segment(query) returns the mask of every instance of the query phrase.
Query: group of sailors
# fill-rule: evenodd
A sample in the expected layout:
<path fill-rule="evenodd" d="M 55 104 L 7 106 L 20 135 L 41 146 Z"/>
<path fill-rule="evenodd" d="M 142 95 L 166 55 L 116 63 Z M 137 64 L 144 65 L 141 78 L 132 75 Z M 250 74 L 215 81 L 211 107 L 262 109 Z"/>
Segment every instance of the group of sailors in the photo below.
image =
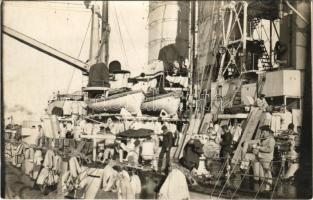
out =
<path fill-rule="evenodd" d="M 76 118 L 75 120 L 71 120 L 60 122 L 59 138 L 68 139 L 83 140 L 84 136 L 93 135 L 98 138 L 97 141 L 97 161 L 104 162 L 117 157 L 120 162 L 129 161 L 137 166 L 139 163 L 139 158 L 143 160 L 143 162 L 149 161 L 149 163 L 153 164 L 153 168 L 161 172 L 161 168 L 165 166 L 165 172 L 168 169 L 170 161 L 170 151 L 172 146 L 174 146 L 178 139 L 178 132 L 176 123 L 166 122 L 165 123 L 158 121 L 142 121 L 138 120 L 134 121 L 128 121 L 118 122 L 114 121 L 110 118 L 107 119 L 106 123 L 102 124 L 97 124 L 88 122 L 84 119 Z M 132 130 L 139 133 L 141 132 L 150 131 L 152 135 L 143 137 L 136 139 L 132 138 L 124 139 L 116 139 L 117 134 L 127 130 Z M 37 146 L 42 146 L 45 139 L 45 135 L 43 127 L 39 124 L 38 129 L 38 135 L 36 141 Z M 165 164 L 163 164 L 163 157 L 166 157 Z"/>
<path fill-rule="evenodd" d="M 177 135 L 179 135 L 176 124 L 172 123 L 168 123 L 137 120 L 133 122 L 125 120 L 115 122 L 109 117 L 106 123 L 95 127 L 94 123 L 90 123 L 85 120 L 78 117 L 71 121 L 60 123 L 60 138 L 72 138 L 80 140 L 82 135 L 88 135 L 94 133 L 99 136 L 105 136 L 104 142 L 98 142 L 97 147 L 97 161 L 103 162 L 115 159 L 124 162 L 126 161 L 136 166 L 149 162 L 154 170 L 166 174 L 170 173 L 172 156 L 171 152 L 177 141 Z M 260 127 L 261 133 L 260 138 L 242 143 L 241 162 L 240 166 L 241 170 L 246 170 L 252 167 L 255 181 L 262 182 L 268 192 L 272 187 L 272 175 L 274 154 L 276 143 L 276 136 L 283 136 L 287 137 L 291 145 L 289 151 L 284 156 L 289 162 L 289 166 L 286 173 L 282 176 L 286 179 L 293 177 L 299 166 L 296 160 L 298 156 L 295 150 L 295 138 L 297 135 L 289 113 L 283 105 L 279 112 L 273 112 L 265 99 L 264 94 L 257 100 L 257 107 L 263 111 L 262 127 Z M 180 163 L 193 172 L 198 170 L 202 158 L 205 158 L 206 168 L 210 172 L 211 159 L 219 159 L 220 163 L 225 164 L 224 176 L 230 176 L 231 159 L 235 150 L 238 146 L 243 132 L 240 121 L 233 120 L 230 124 L 222 124 L 210 122 L 208 128 L 205 132 L 192 137 L 185 147 Z M 133 130 L 138 131 L 153 128 L 151 136 L 138 139 L 128 139 L 125 141 L 120 141 L 116 139 L 116 135 L 121 132 L 127 130 Z M 38 125 L 39 129 L 38 142 L 44 135 L 42 127 Z M 190 151 L 193 153 L 188 153 L 189 146 L 193 146 Z M 193 152 L 196 148 L 198 152 Z"/>

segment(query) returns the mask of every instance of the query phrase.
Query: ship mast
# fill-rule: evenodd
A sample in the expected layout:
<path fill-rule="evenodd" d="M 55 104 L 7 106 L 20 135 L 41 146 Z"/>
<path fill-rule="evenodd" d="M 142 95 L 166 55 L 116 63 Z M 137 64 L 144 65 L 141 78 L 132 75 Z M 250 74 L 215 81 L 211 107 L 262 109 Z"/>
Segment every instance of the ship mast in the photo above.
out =
<path fill-rule="evenodd" d="M 91 34 L 90 41 L 89 60 L 89 66 L 91 66 L 97 63 L 98 59 L 97 59 L 100 46 L 99 33 L 99 17 L 96 15 L 99 14 L 100 7 L 95 3 L 91 5 L 91 12 L 92 10 L 91 19 Z"/>
<path fill-rule="evenodd" d="M 102 19 L 101 26 L 101 34 L 99 33 L 100 25 L 99 19 L 100 13 L 100 8 L 95 2 L 91 7 L 92 14 L 91 31 L 90 45 L 89 60 L 89 65 L 92 66 L 93 64 L 100 63 L 104 63 L 108 66 L 109 52 L 109 37 L 110 31 L 109 20 L 109 16 L 108 12 L 109 8 L 108 1 L 103 1 L 102 6 L 101 21 Z M 101 39 L 100 41 L 100 37 L 101 35 Z"/>
<path fill-rule="evenodd" d="M 108 67 L 109 55 L 109 37 L 110 33 L 109 18 L 109 2 L 107 1 L 103 1 L 102 6 L 102 25 L 101 38 L 100 57 L 101 62 L 104 62 Z"/>
<path fill-rule="evenodd" d="M 195 86 L 196 69 L 195 62 L 196 64 L 195 49 L 196 45 L 195 40 L 196 38 L 195 31 L 196 33 L 195 28 L 196 10 L 195 12 L 196 7 L 196 3 L 195 1 L 191 1 L 191 6 L 190 19 L 191 23 L 190 28 L 191 38 L 190 36 L 191 41 L 192 45 L 191 43 L 190 56 L 190 61 L 191 67 L 190 65 L 191 72 L 190 70 L 191 77 L 190 75 L 191 81 L 190 96 L 193 96 L 195 91 L 194 85 Z M 192 110 L 192 102 L 190 102 L 190 110 Z"/>

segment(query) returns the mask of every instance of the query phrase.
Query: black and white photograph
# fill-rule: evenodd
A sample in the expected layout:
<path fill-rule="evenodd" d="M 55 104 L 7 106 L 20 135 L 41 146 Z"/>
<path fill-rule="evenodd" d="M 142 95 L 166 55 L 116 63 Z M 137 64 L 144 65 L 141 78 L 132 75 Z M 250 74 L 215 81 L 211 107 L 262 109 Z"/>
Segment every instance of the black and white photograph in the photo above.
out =
<path fill-rule="evenodd" d="M 1 72 L 1 199 L 157 199 L 164 200 L 219 199 L 312 199 L 312 60 L 312 21 L 313 2 L 309 0 L 199 0 L 161 1 L 95 1 L 1 0 Z"/>

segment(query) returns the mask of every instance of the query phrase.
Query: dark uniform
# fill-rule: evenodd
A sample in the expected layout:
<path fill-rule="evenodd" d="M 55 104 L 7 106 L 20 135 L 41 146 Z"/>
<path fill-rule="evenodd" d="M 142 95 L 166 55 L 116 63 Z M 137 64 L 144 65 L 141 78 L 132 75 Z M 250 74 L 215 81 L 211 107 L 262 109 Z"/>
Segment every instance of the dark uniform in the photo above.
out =
<path fill-rule="evenodd" d="M 222 140 L 221 145 L 220 157 L 226 159 L 226 157 L 230 156 L 230 155 L 232 151 L 232 144 L 233 138 L 232 134 L 228 131 L 221 136 Z"/>
<path fill-rule="evenodd" d="M 162 148 L 159 156 L 158 169 L 160 171 L 161 171 L 163 163 L 164 154 L 166 154 L 166 163 L 165 172 L 168 173 L 168 170 L 170 162 L 170 152 L 171 148 L 173 145 L 173 134 L 166 129 L 166 131 L 168 132 L 164 133 L 163 138 Z M 163 128 L 162 129 L 163 131 Z"/>

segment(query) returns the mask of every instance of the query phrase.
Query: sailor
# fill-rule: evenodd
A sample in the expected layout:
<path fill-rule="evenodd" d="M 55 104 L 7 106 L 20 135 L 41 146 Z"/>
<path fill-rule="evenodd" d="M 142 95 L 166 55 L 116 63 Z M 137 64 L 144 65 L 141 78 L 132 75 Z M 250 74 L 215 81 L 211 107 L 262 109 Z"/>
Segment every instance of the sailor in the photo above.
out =
<path fill-rule="evenodd" d="M 290 136 L 289 143 L 290 141 L 290 149 L 286 156 L 288 163 L 288 167 L 287 171 L 284 176 L 283 179 L 284 180 L 288 180 L 294 177 L 294 176 L 296 172 L 299 168 L 299 155 L 295 150 L 295 144 L 296 146 L 295 138 L 294 136 Z"/>
<path fill-rule="evenodd" d="M 73 126 L 71 121 L 67 123 L 66 128 L 67 126 L 66 138 L 71 139 L 73 139 L 74 135 L 73 134 Z"/>
<path fill-rule="evenodd" d="M 60 138 L 65 138 L 67 131 L 66 122 L 65 124 L 64 122 L 60 124 Z"/>
<path fill-rule="evenodd" d="M 230 131 L 233 137 L 233 144 L 235 148 L 237 146 L 239 141 L 238 141 L 242 133 L 242 129 L 240 123 L 237 122 L 237 120 L 234 121 L 234 126 L 232 127 Z"/>
<path fill-rule="evenodd" d="M 161 151 L 159 155 L 158 170 L 160 173 L 162 168 L 163 162 L 164 154 L 166 154 L 165 172 L 167 175 L 169 171 L 170 159 L 170 152 L 173 142 L 173 134 L 168 130 L 167 126 L 164 125 L 162 128 L 163 134 L 163 138 L 162 147 Z"/>
<path fill-rule="evenodd" d="M 282 133 L 282 136 L 288 137 L 296 135 L 298 135 L 294 130 L 294 125 L 295 124 L 291 123 L 288 125 L 288 129 Z"/>
<path fill-rule="evenodd" d="M 292 124 L 292 114 L 287 108 L 286 110 L 286 105 L 282 104 L 284 105 L 281 106 L 280 113 L 277 114 L 281 117 L 281 130 L 287 130 L 288 128 L 288 126 L 291 122 Z"/>
<path fill-rule="evenodd" d="M 115 135 L 111 132 L 109 128 L 107 126 L 106 130 L 106 134 L 105 135 L 107 136 L 105 140 L 105 144 L 106 148 L 104 152 L 104 160 L 113 158 L 115 151 Z"/>
<path fill-rule="evenodd" d="M 80 131 L 82 135 L 85 135 L 86 133 L 86 123 L 87 123 L 85 119 L 81 118 L 81 120 L 79 122 Z"/>
<path fill-rule="evenodd" d="M 265 98 L 265 96 L 266 95 L 262 94 L 257 99 L 256 104 L 258 108 L 259 106 L 261 110 L 266 111 L 266 108 L 269 106 Z"/>
<path fill-rule="evenodd" d="M 257 156 L 257 158 L 260 163 L 261 170 L 264 171 L 264 175 L 265 179 L 264 181 L 265 185 L 265 190 L 268 191 L 270 190 L 270 187 L 272 183 L 271 164 L 274 154 L 275 140 L 273 136 L 273 132 L 270 128 L 270 127 L 266 125 L 261 127 L 261 131 L 262 131 L 261 135 L 261 139 L 259 145 L 254 146 L 254 152 Z"/>
<path fill-rule="evenodd" d="M 45 136 L 44 131 L 41 125 L 38 125 L 38 135 L 36 139 L 36 142 L 37 146 L 42 146 L 43 144 L 43 143 Z"/>
<path fill-rule="evenodd" d="M 57 91 L 57 96 L 56 94 L 57 100 L 60 100 L 60 91 Z"/>
<path fill-rule="evenodd" d="M 115 135 L 114 135 L 109 127 L 106 127 L 105 130 L 105 135 L 107 136 L 105 142 L 106 145 L 110 145 L 115 143 Z"/>
<path fill-rule="evenodd" d="M 222 132 L 222 137 L 221 135 L 222 140 L 220 144 L 221 144 L 221 147 L 220 156 L 222 159 L 223 163 L 229 159 L 232 152 L 232 145 L 233 137 L 231 133 L 228 125 L 224 125 L 221 127 L 223 131 Z"/>
<path fill-rule="evenodd" d="M 106 134 L 105 127 L 104 126 L 100 126 L 100 131 L 96 134 L 101 134 L 102 135 Z"/>

